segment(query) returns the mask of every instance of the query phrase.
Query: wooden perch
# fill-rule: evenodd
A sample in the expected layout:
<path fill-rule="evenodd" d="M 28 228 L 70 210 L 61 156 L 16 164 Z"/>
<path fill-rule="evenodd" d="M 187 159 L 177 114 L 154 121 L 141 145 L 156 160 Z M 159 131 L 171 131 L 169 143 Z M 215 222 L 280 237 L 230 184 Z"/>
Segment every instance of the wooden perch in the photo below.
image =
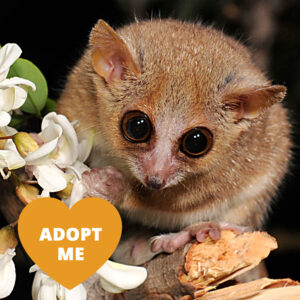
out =
<path fill-rule="evenodd" d="M 276 279 L 263 278 L 253 281 L 247 283 L 234 285 L 229 287 L 210 292 L 201 297 L 195 299 L 202 300 L 232 300 L 230 299 L 241 300 L 262 300 L 266 299 L 275 300 L 283 300 L 300 299 L 300 287 L 299 282 L 294 281 L 290 279 Z"/>
<path fill-rule="evenodd" d="M 221 239 L 215 242 L 208 239 L 202 243 L 187 244 L 184 248 L 177 251 L 171 255 L 165 254 L 160 255 L 144 265 L 148 272 L 148 277 L 145 283 L 136 289 L 127 291 L 122 294 L 109 294 L 101 288 L 98 275 L 94 275 L 84 283 L 88 293 L 88 300 L 139 300 L 143 299 L 156 300 L 189 300 L 193 299 L 204 300 L 229 300 L 234 299 L 253 300 L 276 299 L 281 300 L 300 299 L 300 287 L 299 283 L 290 279 L 275 279 L 263 278 L 245 283 L 236 284 L 220 288 L 221 283 L 226 283 L 256 266 L 269 255 L 270 251 L 277 248 L 276 240 L 264 232 L 245 233 L 240 235 L 230 230 L 224 230 L 221 235 Z M 24 205 L 17 197 L 12 197 L 12 193 L 15 189 L 13 182 L 7 181 L 0 203 L 0 209 L 9 223 L 16 220 Z M 4 183 L 0 181 L 0 187 Z"/>
<path fill-rule="evenodd" d="M 270 251 L 277 248 L 277 244 L 276 240 L 265 232 L 248 232 L 241 235 L 229 230 L 222 231 L 220 240 L 214 242 L 207 238 L 206 242 L 200 243 L 188 244 L 185 248 L 178 251 L 171 255 L 163 254 L 157 257 L 144 265 L 147 269 L 148 273 L 148 277 L 145 283 L 137 289 L 127 291 L 122 294 L 113 295 L 103 291 L 96 276 L 92 278 L 93 283 L 86 283 L 89 300 L 104 299 L 116 299 L 131 300 L 148 299 L 152 300 L 157 299 L 167 300 L 176 299 L 186 300 L 193 299 L 217 299 L 221 300 L 240 299 L 276 299 L 277 295 L 281 297 L 277 299 L 300 299 L 300 287 L 299 283 L 290 279 L 280 279 L 276 280 L 267 278 L 260 279 L 246 283 L 233 285 L 223 288 L 215 290 L 220 284 L 235 278 L 258 265 L 261 261 L 269 255 Z"/>

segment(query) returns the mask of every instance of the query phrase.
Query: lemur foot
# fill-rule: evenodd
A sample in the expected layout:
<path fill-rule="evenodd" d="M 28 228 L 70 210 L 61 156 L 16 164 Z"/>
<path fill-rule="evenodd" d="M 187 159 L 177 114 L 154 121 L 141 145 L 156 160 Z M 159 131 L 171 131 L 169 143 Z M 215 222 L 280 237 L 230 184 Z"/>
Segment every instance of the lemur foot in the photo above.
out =
<path fill-rule="evenodd" d="M 211 240 L 216 241 L 220 239 L 222 229 L 228 229 L 233 230 L 239 233 L 242 233 L 246 231 L 250 231 L 248 227 L 244 227 L 233 225 L 227 223 L 221 222 L 205 222 L 201 223 L 198 223 L 190 226 L 177 233 L 164 234 L 162 235 L 153 237 L 151 247 L 152 252 L 157 253 L 162 252 L 173 253 L 178 249 L 183 247 L 194 238 L 199 242 L 204 242 L 207 237 L 211 237 Z"/>

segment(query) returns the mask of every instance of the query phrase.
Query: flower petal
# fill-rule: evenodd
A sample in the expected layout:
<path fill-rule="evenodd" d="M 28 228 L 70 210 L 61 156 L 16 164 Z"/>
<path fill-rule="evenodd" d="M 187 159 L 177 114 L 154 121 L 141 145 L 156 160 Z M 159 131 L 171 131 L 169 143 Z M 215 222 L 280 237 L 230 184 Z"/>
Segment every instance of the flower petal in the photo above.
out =
<path fill-rule="evenodd" d="M 8 126 L 6 126 L 2 128 L 1 127 L 1 131 L 6 135 L 15 135 L 13 134 L 17 133 L 17 130 L 15 128 Z"/>
<path fill-rule="evenodd" d="M 5 144 L 4 149 L 4 150 L 8 150 L 17 154 L 19 154 L 19 153 L 15 144 L 13 141 L 13 139 L 8 139 Z M 14 135 L 17 131 L 12 130 L 12 128 L 7 126 L 8 127 L 3 127 L 6 128 L 4 131 L 2 127 L 3 132 L 7 135 Z"/>
<path fill-rule="evenodd" d="M 31 86 L 35 91 L 35 86 L 31 81 L 24 79 L 16 77 L 11 78 L 3 80 L 0 84 L 0 110 L 8 112 L 19 108 L 24 104 L 27 97 L 28 87 L 29 86 Z"/>
<path fill-rule="evenodd" d="M 89 156 L 91 152 L 94 140 L 95 133 L 94 130 L 90 130 L 86 138 L 81 140 L 79 144 L 79 151 L 78 160 L 82 162 L 86 161 Z"/>
<path fill-rule="evenodd" d="M 36 272 L 33 282 L 32 287 L 32 299 L 35 300 L 57 300 L 56 295 L 58 284 L 41 270 L 39 268 L 37 265 L 34 265 L 30 268 L 29 273 L 37 271 Z"/>
<path fill-rule="evenodd" d="M 23 86 L 23 88 L 31 87 L 35 92 L 36 88 L 35 84 L 31 81 L 30 80 L 18 77 L 10 77 L 12 78 L 7 78 L 1 81 L 0 84 L 0 89 L 4 89 L 11 88 L 17 86 Z"/>
<path fill-rule="evenodd" d="M 10 114 L 4 111 L 0 111 L 0 127 L 2 127 L 6 126 L 10 123 L 11 119 L 11 118 Z"/>
<path fill-rule="evenodd" d="M 81 284 L 78 285 L 72 289 L 71 290 L 65 289 L 65 299 L 63 300 L 86 300 L 87 298 L 87 293 L 83 285 Z"/>
<path fill-rule="evenodd" d="M 35 264 L 31 266 L 29 270 L 29 273 L 32 273 L 37 271 L 41 269 Z"/>
<path fill-rule="evenodd" d="M 14 249 L 8 249 L 6 253 L 5 254 L 0 256 L 0 299 L 4 298 L 11 294 L 12 291 L 14 287 L 16 278 L 16 274 L 14 262 L 13 263 L 12 258 L 15 254 Z"/>
<path fill-rule="evenodd" d="M 127 290 L 118 287 L 110 282 L 104 279 L 105 278 L 100 276 L 100 283 L 102 288 L 106 291 L 110 293 L 117 294 L 122 293 Z"/>
<path fill-rule="evenodd" d="M 85 193 L 86 193 L 86 189 L 84 185 L 76 178 L 75 179 L 73 182 L 73 186 L 71 196 L 67 199 L 63 200 L 70 209 L 72 206 L 83 198 Z"/>
<path fill-rule="evenodd" d="M 10 170 L 17 169 L 23 167 L 25 164 L 25 160 L 16 152 L 9 150 L 0 150 L 0 167 L 6 167 Z"/>
<path fill-rule="evenodd" d="M 44 189 L 38 197 L 41 198 L 46 197 L 50 197 L 50 195 L 49 191 L 45 190 Z"/>
<path fill-rule="evenodd" d="M 86 300 L 87 296 L 87 292 L 82 284 L 77 285 L 77 286 L 70 290 L 67 289 L 59 284 L 54 280 L 43 272 L 37 265 L 33 265 L 28 272 L 36 272 L 33 283 L 32 288 L 32 296 L 33 300 L 57 300 L 57 298 L 61 300 Z"/>
<path fill-rule="evenodd" d="M 57 292 L 57 286 L 55 282 L 55 281 L 50 278 L 48 278 L 40 287 L 39 292 L 38 290 L 38 295 L 36 299 L 33 298 L 33 300 L 53 300 L 57 300 L 57 296 L 56 298 Z"/>
<path fill-rule="evenodd" d="M 39 185 L 44 189 L 50 192 L 57 192 L 64 189 L 67 185 L 67 181 L 65 175 L 66 174 L 53 164 L 49 163 L 51 164 L 45 165 L 38 165 L 34 167 L 33 173 L 37 180 Z"/>
<path fill-rule="evenodd" d="M 14 248 L 8 248 L 4 254 L 0 254 L 0 270 L 2 270 L 5 266 L 5 265 L 11 261 L 12 261 L 12 258 L 16 255 L 15 250 Z"/>
<path fill-rule="evenodd" d="M 56 147 L 57 149 L 59 139 L 62 133 L 62 130 L 60 126 L 54 124 L 51 126 L 49 126 L 42 131 L 38 136 L 44 143 L 36 150 L 30 153 L 25 159 L 28 165 L 33 165 L 44 164 L 50 161 L 50 159 L 56 152 Z"/>
<path fill-rule="evenodd" d="M 102 287 L 108 291 L 112 292 L 112 290 L 115 290 L 114 294 L 122 291 L 135 288 L 142 284 L 147 278 L 147 272 L 145 268 L 141 267 L 130 266 L 113 262 L 109 260 L 95 273 L 99 274 L 102 280 L 100 281 L 105 284 Z"/>
<path fill-rule="evenodd" d="M 9 43 L 5 45 L 0 49 L 0 81 L 1 81 L 6 78 L 7 75 L 10 67 L 21 54 L 22 52 L 21 48 L 16 44 L 12 43 Z"/>
<path fill-rule="evenodd" d="M 15 266 L 12 260 L 1 270 L 0 275 L 0 299 L 4 298 L 11 294 L 15 284 L 16 276 Z"/>
<path fill-rule="evenodd" d="M 64 135 L 65 131 L 63 135 L 60 139 L 59 142 L 59 150 L 57 153 L 54 158 L 54 162 L 61 168 L 65 168 L 71 165 L 76 161 L 78 154 L 78 144 L 75 149 L 69 142 L 70 140 Z"/>
<path fill-rule="evenodd" d="M 63 115 L 57 114 L 55 112 L 51 112 L 45 116 L 42 122 L 42 130 L 43 130 L 52 124 L 56 124 L 61 127 L 63 132 L 62 136 L 59 141 L 59 150 L 55 158 L 55 163 L 60 167 L 67 167 L 72 164 L 77 160 L 78 154 L 78 142 L 77 135 L 74 128 L 67 118 Z"/>
<path fill-rule="evenodd" d="M 82 173 L 91 169 L 85 165 L 85 164 L 80 161 L 76 161 L 73 165 L 68 167 L 67 170 L 68 173 L 75 174 L 78 180 L 81 180 L 82 178 Z"/>

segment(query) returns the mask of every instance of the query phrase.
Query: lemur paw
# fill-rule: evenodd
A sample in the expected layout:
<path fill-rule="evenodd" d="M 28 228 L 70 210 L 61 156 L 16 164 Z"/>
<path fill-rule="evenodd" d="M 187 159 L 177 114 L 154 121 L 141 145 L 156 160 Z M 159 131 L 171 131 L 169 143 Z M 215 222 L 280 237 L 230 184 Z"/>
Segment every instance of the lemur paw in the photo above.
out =
<path fill-rule="evenodd" d="M 204 242 L 207 237 L 211 237 L 211 240 L 216 241 L 220 239 L 221 235 L 221 230 L 226 229 L 234 230 L 239 233 L 242 233 L 246 231 L 250 231 L 248 227 L 244 227 L 233 225 L 227 223 L 221 222 L 205 222 L 201 223 L 198 223 L 190 226 L 177 233 L 164 234 L 162 235 L 153 237 L 151 243 L 151 248 L 152 252 L 157 253 L 163 252 L 172 253 L 178 249 L 183 247 L 189 242 L 193 239 L 195 239 L 199 242 Z"/>
<path fill-rule="evenodd" d="M 140 265 L 152 259 L 152 258 L 158 254 L 151 251 L 151 237 L 153 234 L 145 229 L 145 232 L 137 232 L 133 234 L 128 236 L 124 239 L 121 239 L 120 243 L 115 251 L 112 256 L 113 260 L 122 263 L 132 265 Z"/>
<path fill-rule="evenodd" d="M 124 187 L 125 180 L 123 174 L 115 168 L 111 166 L 100 168 L 94 168 L 88 171 L 85 171 L 82 175 L 82 181 L 87 191 L 84 196 L 87 197 L 100 197 L 105 199 L 109 201 L 113 204 L 116 204 Z"/>

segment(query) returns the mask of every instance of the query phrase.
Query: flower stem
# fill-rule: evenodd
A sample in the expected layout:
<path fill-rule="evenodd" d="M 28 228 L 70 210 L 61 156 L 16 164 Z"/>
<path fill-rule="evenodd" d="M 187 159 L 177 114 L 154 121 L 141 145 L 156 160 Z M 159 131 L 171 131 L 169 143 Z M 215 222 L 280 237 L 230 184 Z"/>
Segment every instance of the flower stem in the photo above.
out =
<path fill-rule="evenodd" d="M 27 184 L 38 184 L 38 181 L 36 180 L 25 180 L 23 181 L 22 182 L 22 183 Z"/>
<path fill-rule="evenodd" d="M 0 141 L 1 140 L 13 139 L 13 136 L 2 136 L 4 137 L 0 137 Z"/>
<path fill-rule="evenodd" d="M 17 187 L 19 185 L 22 184 L 22 181 L 19 177 L 15 172 L 11 171 L 12 176 L 16 184 Z"/>
<path fill-rule="evenodd" d="M 10 224 L 9 225 L 13 227 L 14 227 L 18 224 L 19 218 L 18 219 Z"/>

